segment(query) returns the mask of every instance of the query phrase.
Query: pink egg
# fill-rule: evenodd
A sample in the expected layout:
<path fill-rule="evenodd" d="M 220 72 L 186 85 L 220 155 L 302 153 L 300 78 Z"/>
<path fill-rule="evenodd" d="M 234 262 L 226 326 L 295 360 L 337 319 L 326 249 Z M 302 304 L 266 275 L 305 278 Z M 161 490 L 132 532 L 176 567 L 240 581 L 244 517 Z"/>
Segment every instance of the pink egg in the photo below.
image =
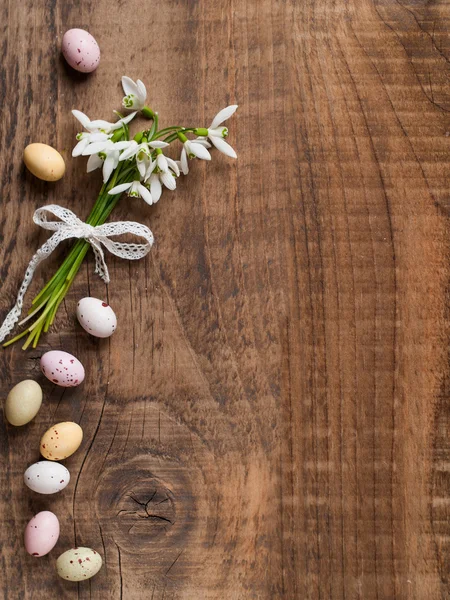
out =
<path fill-rule="evenodd" d="M 59 521 L 55 514 L 49 511 L 42 511 L 35 515 L 29 522 L 26 527 L 24 537 L 24 542 L 26 550 L 32 556 L 40 557 L 49 553 L 55 545 L 59 537 L 60 529 Z"/>
<path fill-rule="evenodd" d="M 71 67 L 80 72 L 89 73 L 93 71 L 98 67 L 100 59 L 100 49 L 94 37 L 86 31 L 79 29 L 70 29 L 64 34 L 62 44 L 62 52 L 66 61 Z"/>
<path fill-rule="evenodd" d="M 52 382 L 63 387 L 73 387 L 77 386 L 84 380 L 85 374 L 84 368 L 79 360 L 69 353 L 57 350 L 59 351 L 49 351 L 42 356 L 40 362 L 42 373 Z"/>

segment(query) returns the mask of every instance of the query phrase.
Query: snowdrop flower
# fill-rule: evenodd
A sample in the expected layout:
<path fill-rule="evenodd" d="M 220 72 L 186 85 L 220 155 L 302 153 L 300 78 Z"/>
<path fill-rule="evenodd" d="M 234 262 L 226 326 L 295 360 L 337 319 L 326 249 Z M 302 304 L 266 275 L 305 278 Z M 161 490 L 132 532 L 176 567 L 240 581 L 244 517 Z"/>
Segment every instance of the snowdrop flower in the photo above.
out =
<path fill-rule="evenodd" d="M 125 117 L 121 118 L 114 123 L 110 123 L 106 121 L 102 120 L 97 120 L 91 121 L 88 116 L 80 111 L 76 110 L 72 110 L 73 115 L 82 125 L 86 130 L 92 133 L 97 133 L 99 132 L 107 134 L 111 133 L 111 132 L 121 128 L 125 124 L 129 123 L 134 117 L 137 113 L 135 112 L 131 113 Z"/>
<path fill-rule="evenodd" d="M 105 141 L 91 143 L 81 154 L 85 156 L 90 156 L 87 166 L 87 171 L 89 172 L 103 165 L 103 182 L 106 183 L 111 175 L 114 169 L 118 166 L 120 157 L 120 152 L 128 146 L 128 142 L 112 142 L 109 138 Z"/>
<path fill-rule="evenodd" d="M 160 149 L 157 155 L 156 160 L 151 162 L 145 175 L 144 182 L 149 181 L 150 191 L 154 202 L 156 202 L 160 199 L 162 192 L 162 185 L 173 191 L 176 187 L 176 177 L 180 175 L 180 171 L 176 162 L 170 158 L 163 155 Z"/>
<path fill-rule="evenodd" d="M 185 176 L 189 173 L 188 158 L 193 158 L 196 156 L 205 160 L 211 160 L 211 157 L 207 149 L 211 147 L 211 145 L 206 139 L 202 138 L 198 138 L 193 142 L 189 140 L 183 141 L 183 148 L 181 154 L 179 165 L 178 165 Z M 203 153 L 203 156 L 199 155 Z"/>
<path fill-rule="evenodd" d="M 83 151 L 92 143 L 101 142 L 105 141 L 111 137 L 112 137 L 112 134 L 108 135 L 104 133 L 98 133 L 82 132 L 77 134 L 76 138 L 78 141 L 72 152 L 72 156 L 75 157 L 82 155 Z"/>
<path fill-rule="evenodd" d="M 126 160 L 136 156 L 137 167 L 141 176 L 143 178 L 151 162 L 151 156 L 153 149 L 160 149 L 169 145 L 167 143 L 158 140 L 147 142 L 143 142 L 139 143 L 134 140 L 127 142 L 128 145 L 120 157 L 120 161 Z"/>
<path fill-rule="evenodd" d="M 126 76 L 122 76 L 122 85 L 125 95 L 122 102 L 123 107 L 127 109 L 134 109 L 138 111 L 143 109 L 145 105 L 147 94 L 145 86 L 141 80 L 134 81 L 130 78 Z"/>
<path fill-rule="evenodd" d="M 234 149 L 224 140 L 228 135 L 228 128 L 220 126 L 223 122 L 232 116 L 238 108 L 238 105 L 231 105 L 218 112 L 212 122 L 209 128 L 198 128 L 193 132 L 196 134 L 202 136 L 203 139 L 207 138 L 219 151 L 232 158 L 237 158 L 237 155 Z"/>
<path fill-rule="evenodd" d="M 140 181 L 134 181 L 132 182 L 118 185 L 111 189 L 108 193 L 111 195 L 119 194 L 123 192 L 127 191 L 127 195 L 131 197 L 141 197 L 147 204 L 152 205 L 154 201 L 151 194 L 149 190 L 146 186 L 142 185 Z"/>

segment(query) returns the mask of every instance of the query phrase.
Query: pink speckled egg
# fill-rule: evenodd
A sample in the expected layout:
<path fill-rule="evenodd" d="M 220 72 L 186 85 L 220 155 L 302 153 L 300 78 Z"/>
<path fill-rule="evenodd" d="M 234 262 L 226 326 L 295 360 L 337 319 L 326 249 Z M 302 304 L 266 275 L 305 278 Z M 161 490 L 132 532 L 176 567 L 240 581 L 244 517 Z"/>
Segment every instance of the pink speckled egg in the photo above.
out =
<path fill-rule="evenodd" d="M 42 356 L 40 362 L 42 373 L 52 382 L 63 387 L 74 387 L 80 384 L 84 379 L 85 375 L 85 371 L 83 366 L 79 360 L 69 353 L 57 350 L 59 351 L 49 351 Z"/>
<path fill-rule="evenodd" d="M 26 527 L 24 537 L 24 542 L 26 550 L 31 556 L 40 557 L 46 555 L 53 549 L 59 537 L 60 531 L 60 527 L 58 519 L 56 515 L 49 511 L 42 511 L 35 515 L 29 522 Z"/>
<path fill-rule="evenodd" d="M 100 59 L 100 49 L 94 37 L 89 33 L 81 29 L 70 29 L 64 34 L 62 44 L 62 52 L 65 59 L 70 66 L 76 70 L 83 73 L 89 73 L 93 71 L 98 67 Z"/>

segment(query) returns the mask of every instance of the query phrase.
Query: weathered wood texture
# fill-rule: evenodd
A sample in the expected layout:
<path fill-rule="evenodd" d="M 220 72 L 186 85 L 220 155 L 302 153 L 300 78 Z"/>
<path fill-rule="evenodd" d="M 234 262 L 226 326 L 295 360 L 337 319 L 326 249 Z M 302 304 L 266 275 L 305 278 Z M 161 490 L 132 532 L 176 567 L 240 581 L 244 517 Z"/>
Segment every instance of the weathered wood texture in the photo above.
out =
<path fill-rule="evenodd" d="M 1 280 L 0 317 L 10 308 L 30 255 L 47 236 L 31 223 L 32 212 L 44 203 L 59 202 L 85 217 L 99 187 L 99 175 L 85 175 L 84 159 L 69 158 L 77 127 L 69 111 L 76 107 L 95 117 L 109 118 L 121 102 L 120 75 L 143 78 L 163 123 L 208 124 L 217 109 L 238 102 L 240 111 L 230 124 L 230 140 L 240 156 L 236 163 L 216 153 L 212 164 L 195 163 L 174 194 L 166 193 L 153 209 L 138 201 L 124 200 L 114 216 L 149 223 L 158 242 L 148 259 L 133 265 L 108 256 L 113 281 L 108 290 L 93 273 L 92 256 L 81 272 L 53 330 L 36 351 L 22 352 L 17 346 L 1 353 L 1 393 L 25 377 L 35 377 L 45 388 L 45 404 L 33 424 L 16 430 L 1 420 L 1 588 L 4 599 L 300 599 L 441 599 L 449 597 L 449 483 L 448 252 L 450 89 L 450 5 L 444 0 L 159 0 L 96 1 L 24 0 L 1 3 Z M 24 489 L 22 471 L 38 458 L 38 438 L 50 424 L 64 420 L 77 420 L 86 432 L 82 448 L 67 462 L 73 481 L 63 493 L 46 499 Z M 72 26 L 90 29 L 103 49 L 99 72 L 87 77 L 69 72 L 58 54 L 63 32 Z M 87 381 L 78 389 L 63 391 L 41 380 L 38 357 L 48 348 L 62 348 L 77 355 L 87 367 Z M 95 547 L 104 555 L 106 567 L 96 578 L 77 586 L 56 578 L 54 558 L 73 543 Z M 108 341 L 95 341 L 81 330 L 74 318 L 75 302 L 86 294 L 108 299 L 120 318 L 118 332 Z M 44 507 L 57 512 L 63 529 L 60 541 L 50 556 L 35 561 L 24 552 L 21 533 L 30 516 Z M 58 184 L 42 184 L 25 171 L 21 161 L 23 146 L 32 141 L 50 142 L 67 157 L 67 175 Z M 40 270 L 33 288 L 43 283 L 64 254 L 62 250 Z"/>

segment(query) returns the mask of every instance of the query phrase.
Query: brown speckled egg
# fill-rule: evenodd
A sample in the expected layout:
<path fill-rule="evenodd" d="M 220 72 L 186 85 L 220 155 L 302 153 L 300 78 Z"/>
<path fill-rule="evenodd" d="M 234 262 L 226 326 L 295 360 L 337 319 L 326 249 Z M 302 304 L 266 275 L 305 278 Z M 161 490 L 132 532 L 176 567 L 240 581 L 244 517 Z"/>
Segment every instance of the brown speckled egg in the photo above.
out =
<path fill-rule="evenodd" d="M 58 385 L 64 387 L 73 387 L 77 386 L 84 380 L 85 374 L 84 367 L 78 359 L 69 353 L 57 350 L 46 352 L 41 358 L 40 363 L 42 372 L 49 380 Z"/>
<path fill-rule="evenodd" d="M 82 429 L 77 423 L 71 422 L 62 422 L 53 426 L 45 432 L 41 439 L 40 446 L 40 451 L 43 457 L 49 460 L 56 461 L 63 460 L 73 454 L 79 447 L 83 438 L 83 433 Z"/>
<path fill-rule="evenodd" d="M 86 547 L 78 547 L 68 550 L 59 556 L 56 562 L 56 567 L 58 575 L 65 580 L 76 582 L 87 580 L 97 574 L 102 565 L 102 557 L 96 551 Z"/>
<path fill-rule="evenodd" d="M 62 52 L 65 59 L 70 66 L 76 70 L 83 73 L 89 73 L 93 71 L 98 67 L 100 59 L 100 49 L 94 37 L 86 31 L 81 29 L 70 29 L 64 35 L 62 43 Z"/>

